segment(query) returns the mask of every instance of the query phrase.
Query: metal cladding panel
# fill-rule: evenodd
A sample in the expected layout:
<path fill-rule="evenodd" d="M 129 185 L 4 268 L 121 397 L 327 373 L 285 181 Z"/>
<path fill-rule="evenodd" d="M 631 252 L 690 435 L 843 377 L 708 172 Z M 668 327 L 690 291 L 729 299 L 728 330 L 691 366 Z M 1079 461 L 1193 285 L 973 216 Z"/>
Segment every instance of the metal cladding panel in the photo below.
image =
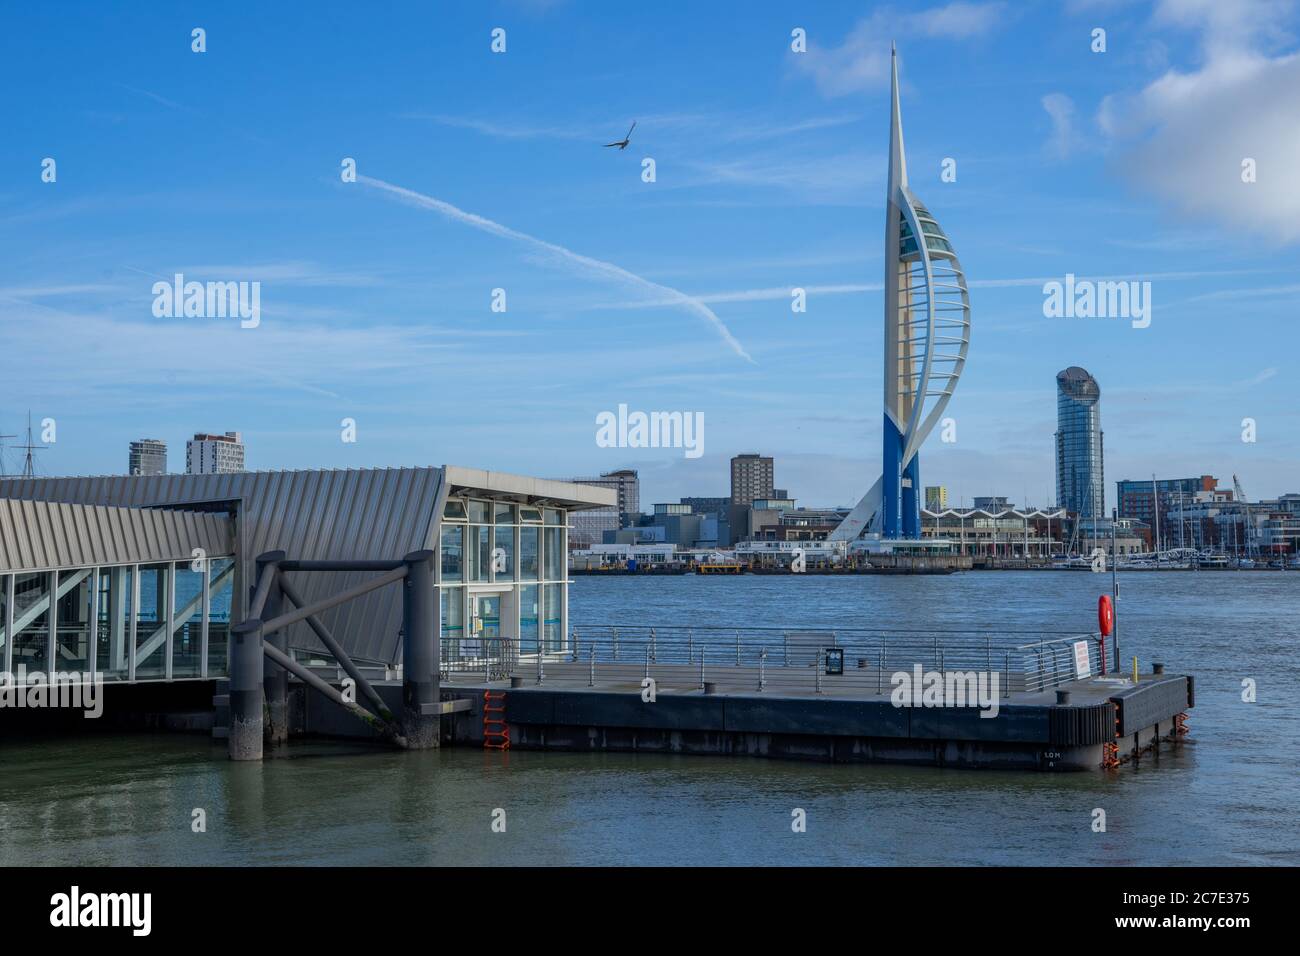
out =
<path fill-rule="evenodd" d="M 231 554 L 234 549 L 233 520 L 222 515 L 198 514 L 160 510 L 156 511 L 40 500 L 22 500 L 0 497 L 0 572 L 79 568 L 120 564 L 190 560 L 196 547 L 211 555 Z"/>
<path fill-rule="evenodd" d="M 228 501 L 237 502 L 237 544 L 243 589 L 252 585 L 256 556 L 270 550 L 283 550 L 289 558 L 303 560 L 393 560 L 428 546 L 443 469 L 433 467 L 256 472 L 199 475 L 117 476 L 66 478 L 0 478 L 0 498 L 99 505 L 140 509 Z M 398 664 L 401 653 L 402 602 L 400 585 L 390 585 L 320 614 L 322 620 L 351 656 Z M 320 600 L 374 576 L 373 572 L 294 572 L 291 579 L 306 602 Z M 117 537 L 125 539 L 131 526 L 137 535 L 178 534 L 181 526 L 165 524 L 154 531 L 148 523 L 165 519 L 166 510 L 128 511 Z M 305 623 L 293 625 L 287 634 L 290 646 L 318 650 L 324 649 Z M 23 532 L 21 524 L 12 531 L 0 523 L 0 542 Z M 196 521 L 213 520 L 213 515 L 190 513 Z M 43 530 L 37 541 L 50 541 L 48 530 Z"/>

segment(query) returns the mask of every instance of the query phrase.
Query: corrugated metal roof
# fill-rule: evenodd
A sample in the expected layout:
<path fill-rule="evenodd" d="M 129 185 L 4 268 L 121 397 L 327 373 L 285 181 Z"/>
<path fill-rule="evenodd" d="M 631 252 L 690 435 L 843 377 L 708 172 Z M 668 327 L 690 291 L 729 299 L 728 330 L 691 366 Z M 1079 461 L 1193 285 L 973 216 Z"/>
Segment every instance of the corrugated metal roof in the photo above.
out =
<path fill-rule="evenodd" d="M 236 532 L 241 563 L 236 583 L 236 619 L 242 616 L 243 597 L 252 582 L 256 556 L 278 548 L 294 559 L 396 559 L 414 550 L 431 547 L 435 503 L 442 476 L 440 467 L 254 472 L 206 475 L 121 476 L 49 478 L 0 477 L 0 498 L 106 505 L 112 510 L 233 501 L 238 503 Z M 349 653 L 358 657 L 395 663 L 400 660 L 401 591 L 394 584 L 322 613 L 321 617 Z M 367 573 L 295 572 L 292 579 L 308 603 L 323 598 L 374 576 Z M 27 533 L 46 542 L 56 535 L 55 525 L 37 515 L 37 524 L 14 528 L 15 536 Z M 290 628 L 290 646 L 320 649 L 319 643 L 304 623 Z M 137 511 L 140 527 L 123 528 L 123 536 L 146 534 L 147 523 L 165 512 Z M 154 527 L 154 535 L 166 536 L 166 525 Z"/>
<path fill-rule="evenodd" d="M 0 498 L 0 572 L 25 571 L 190 560 L 196 547 L 213 557 L 234 552 L 234 522 L 226 516 L 182 511 L 154 510 L 10 498 Z"/>

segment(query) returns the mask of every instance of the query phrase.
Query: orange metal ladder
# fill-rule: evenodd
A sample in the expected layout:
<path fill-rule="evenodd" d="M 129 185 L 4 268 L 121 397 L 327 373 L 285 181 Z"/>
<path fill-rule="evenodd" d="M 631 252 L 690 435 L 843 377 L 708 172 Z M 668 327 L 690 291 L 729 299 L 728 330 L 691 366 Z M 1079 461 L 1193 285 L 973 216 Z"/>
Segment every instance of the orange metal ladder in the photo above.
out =
<path fill-rule="evenodd" d="M 505 718 L 505 707 L 506 691 L 485 690 L 483 700 L 483 749 L 508 750 L 510 746 L 509 730 Z"/>

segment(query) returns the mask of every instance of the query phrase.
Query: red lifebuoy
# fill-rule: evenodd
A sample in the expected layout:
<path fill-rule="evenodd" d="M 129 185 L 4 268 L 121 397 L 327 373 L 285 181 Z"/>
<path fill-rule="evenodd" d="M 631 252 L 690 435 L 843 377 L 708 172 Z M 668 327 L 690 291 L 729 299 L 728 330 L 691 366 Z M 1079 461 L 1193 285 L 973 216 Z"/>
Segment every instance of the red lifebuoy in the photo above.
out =
<path fill-rule="evenodd" d="M 1104 594 L 1100 596 L 1098 604 L 1098 617 L 1099 629 L 1102 636 L 1108 636 L 1112 633 L 1114 618 L 1114 610 L 1110 596 Z"/>

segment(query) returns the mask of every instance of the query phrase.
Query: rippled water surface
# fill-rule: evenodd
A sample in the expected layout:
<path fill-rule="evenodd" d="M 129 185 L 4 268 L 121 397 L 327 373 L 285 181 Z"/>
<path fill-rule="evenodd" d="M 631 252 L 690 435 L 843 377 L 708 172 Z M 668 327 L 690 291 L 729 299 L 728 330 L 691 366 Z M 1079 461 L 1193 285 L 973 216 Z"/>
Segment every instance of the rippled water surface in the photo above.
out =
<path fill-rule="evenodd" d="M 757 759 L 513 752 L 503 756 L 468 749 L 402 754 L 328 743 L 294 743 L 287 756 L 253 765 L 229 763 L 222 748 L 197 737 L 132 735 L 0 742 L 0 862 L 7 864 L 667 864 L 1300 864 L 1300 719 L 1300 574 L 1268 572 L 1150 572 L 1123 575 L 1120 617 L 1123 653 L 1196 675 L 1191 744 L 1114 776 L 1086 773 L 1057 775 L 777 762 Z M 1094 628 L 1096 596 L 1110 579 L 1070 572 L 974 572 L 944 577 L 578 578 L 571 587 L 571 619 L 578 628 L 595 623 L 800 626 Z M 807 810 L 807 833 L 791 832 L 791 809 Z M 1092 810 L 1106 809 L 1107 833 L 1091 832 Z M 1240 700 L 1244 678 L 1258 682 L 1258 702 Z M 207 833 L 192 832 L 193 809 L 206 811 Z M 493 811 L 505 810 L 506 833 L 492 832 Z"/>

